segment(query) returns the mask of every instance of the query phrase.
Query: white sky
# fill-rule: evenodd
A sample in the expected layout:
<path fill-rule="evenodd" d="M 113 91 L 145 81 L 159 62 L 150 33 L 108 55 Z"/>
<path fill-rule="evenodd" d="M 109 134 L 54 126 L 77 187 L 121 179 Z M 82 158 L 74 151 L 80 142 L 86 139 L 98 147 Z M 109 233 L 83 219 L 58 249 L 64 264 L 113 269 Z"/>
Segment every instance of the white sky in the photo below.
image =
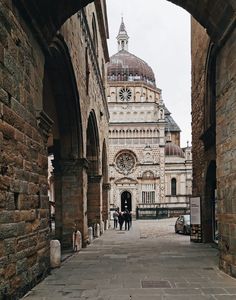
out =
<path fill-rule="evenodd" d="M 164 102 L 166 106 L 172 114 L 172 116 L 181 129 L 181 146 L 185 147 L 188 140 L 191 145 L 191 65 L 190 42 L 190 15 L 183 9 L 165 0 L 146 0 L 145 2 L 140 0 L 107 0 L 109 31 L 110 38 L 108 42 L 110 56 L 117 52 L 117 44 L 116 37 L 118 33 L 121 21 L 122 13 L 129 38 L 129 51 L 147 62 L 152 68 L 155 74 L 157 87 L 161 89 Z"/>

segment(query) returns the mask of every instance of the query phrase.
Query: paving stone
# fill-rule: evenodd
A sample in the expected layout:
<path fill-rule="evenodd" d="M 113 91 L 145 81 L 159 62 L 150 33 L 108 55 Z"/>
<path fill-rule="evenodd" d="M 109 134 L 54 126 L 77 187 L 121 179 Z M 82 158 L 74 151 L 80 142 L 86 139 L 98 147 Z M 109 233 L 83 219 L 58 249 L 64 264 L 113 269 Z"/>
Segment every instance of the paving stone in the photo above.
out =
<path fill-rule="evenodd" d="M 218 268 L 217 249 L 205 244 L 195 244 L 190 242 L 189 237 L 174 233 L 174 219 L 153 221 L 134 221 L 131 230 L 118 235 L 113 229 L 105 231 L 104 234 L 87 247 L 76 253 L 62 264 L 61 268 L 53 270 L 51 275 L 33 289 L 33 293 L 26 299 L 39 300 L 77 299 L 82 300 L 153 300 L 219 300 L 236 299 L 236 280 L 221 272 Z M 156 282 L 168 282 L 170 287 L 161 286 L 154 288 Z M 141 282 L 153 282 L 146 288 L 142 288 Z M 140 235 L 144 233 L 149 237 L 146 239 L 140 239 Z M 165 232 L 164 236 L 159 236 L 158 231 Z"/>

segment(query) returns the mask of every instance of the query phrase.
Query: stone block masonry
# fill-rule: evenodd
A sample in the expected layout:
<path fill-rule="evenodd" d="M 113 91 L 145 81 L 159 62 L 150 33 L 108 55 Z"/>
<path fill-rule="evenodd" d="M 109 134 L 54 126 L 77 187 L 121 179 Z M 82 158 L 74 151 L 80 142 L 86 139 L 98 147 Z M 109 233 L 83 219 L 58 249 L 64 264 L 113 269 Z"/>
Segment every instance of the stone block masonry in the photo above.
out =
<path fill-rule="evenodd" d="M 21 19 L 14 14 L 4 1 L 0 3 L 0 14 L 5 17 L 0 19 L 0 103 L 0 181 L 0 244 L 2 279 L 0 285 L 0 298 L 23 293 L 26 287 L 33 286 L 37 280 L 44 277 L 48 273 L 49 259 L 47 186 L 47 168 L 45 162 L 47 158 L 47 153 L 35 117 L 35 105 L 41 99 L 44 60 L 41 50 L 33 38 L 21 26 Z"/>

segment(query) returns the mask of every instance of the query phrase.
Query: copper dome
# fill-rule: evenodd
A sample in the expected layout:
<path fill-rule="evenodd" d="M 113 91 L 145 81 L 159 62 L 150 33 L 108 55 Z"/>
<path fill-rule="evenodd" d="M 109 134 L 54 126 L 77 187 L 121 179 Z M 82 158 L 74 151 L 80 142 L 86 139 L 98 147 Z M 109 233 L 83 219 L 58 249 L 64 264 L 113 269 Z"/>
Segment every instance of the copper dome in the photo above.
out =
<path fill-rule="evenodd" d="M 125 50 L 123 49 L 117 53 L 110 58 L 110 61 L 107 66 L 107 71 L 108 81 L 141 81 L 151 85 L 155 86 L 155 77 L 153 72 L 150 66 L 146 62 Z"/>
<path fill-rule="evenodd" d="M 185 157 L 184 154 L 183 150 L 177 145 L 173 143 L 169 142 L 170 143 L 166 143 L 165 148 L 165 155 L 168 156 L 175 156 L 183 158 Z"/>

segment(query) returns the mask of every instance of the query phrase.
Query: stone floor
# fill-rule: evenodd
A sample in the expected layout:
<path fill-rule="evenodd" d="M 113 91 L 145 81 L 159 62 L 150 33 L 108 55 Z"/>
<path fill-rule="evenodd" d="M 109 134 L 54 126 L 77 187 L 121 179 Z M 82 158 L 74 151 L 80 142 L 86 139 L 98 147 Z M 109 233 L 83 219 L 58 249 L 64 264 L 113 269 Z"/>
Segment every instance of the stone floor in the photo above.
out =
<path fill-rule="evenodd" d="M 51 275 L 29 292 L 23 299 L 27 300 L 69 299 L 110 300 L 195 300 L 204 299 L 231 300 L 236 299 L 236 280 L 219 271 L 217 249 L 210 245 L 190 243 L 189 236 L 174 233 L 174 219 L 166 220 L 134 221 L 130 231 L 122 231 L 111 229 L 107 231 L 86 248 L 65 261 L 60 269 L 53 270 Z"/>

